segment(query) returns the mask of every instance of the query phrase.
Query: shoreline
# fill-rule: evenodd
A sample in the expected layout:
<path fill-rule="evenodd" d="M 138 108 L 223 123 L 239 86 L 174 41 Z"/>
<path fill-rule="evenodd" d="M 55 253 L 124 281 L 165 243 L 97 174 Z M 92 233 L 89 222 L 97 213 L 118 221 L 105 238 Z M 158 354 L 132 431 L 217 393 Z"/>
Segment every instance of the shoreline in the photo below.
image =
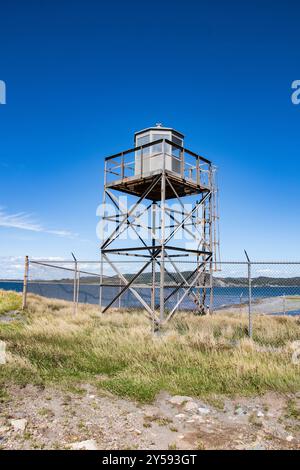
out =
<path fill-rule="evenodd" d="M 252 299 L 252 313 L 263 314 L 267 315 L 270 314 L 287 314 L 290 312 L 299 311 L 300 316 L 300 296 L 298 295 L 294 296 L 291 295 L 283 297 L 283 296 L 272 297 L 261 299 Z M 235 304 L 228 306 L 227 305 L 223 307 L 214 310 L 217 313 L 232 313 L 232 311 L 237 311 L 242 314 L 248 314 L 248 303 L 243 303 L 241 304 Z"/>

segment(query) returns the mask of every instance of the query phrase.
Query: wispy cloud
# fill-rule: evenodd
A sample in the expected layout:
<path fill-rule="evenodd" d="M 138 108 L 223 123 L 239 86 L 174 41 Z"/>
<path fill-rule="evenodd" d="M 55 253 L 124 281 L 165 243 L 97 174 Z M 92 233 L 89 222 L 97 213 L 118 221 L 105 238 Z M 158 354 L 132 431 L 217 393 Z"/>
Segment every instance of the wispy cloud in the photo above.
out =
<path fill-rule="evenodd" d="M 0 279 L 23 279 L 24 271 L 24 256 L 0 256 Z M 39 265 L 30 264 L 29 275 L 29 280 L 38 279 L 42 279 L 46 280 L 65 276 L 66 271 L 62 270 L 60 272 L 56 269 L 47 268 Z M 49 264 L 53 263 L 53 264 L 61 262 L 62 258 L 60 257 L 48 257 L 47 260 Z M 35 258 L 35 260 L 39 260 L 39 258 Z"/>
<path fill-rule="evenodd" d="M 54 257 L 35 257 L 33 260 L 30 256 L 29 277 L 29 283 L 36 280 L 42 280 L 46 281 L 51 280 L 57 280 L 74 277 L 72 273 L 69 269 L 74 269 L 74 263 L 65 262 L 63 258 L 58 256 Z M 24 266 L 25 256 L 0 256 L 0 290 L 1 288 L 1 281 L 8 280 L 22 280 L 24 275 Z M 97 265 L 96 263 L 82 262 L 78 259 L 78 265 L 79 269 L 98 276 L 99 272 L 100 260 Z M 111 270 L 106 273 L 106 275 L 113 275 L 115 271 Z M 35 263 L 38 261 L 42 262 L 43 264 Z M 69 256 L 69 261 L 72 260 Z"/>
<path fill-rule="evenodd" d="M 24 271 L 24 257 L 16 256 L 12 256 L 8 257 L 0 257 L 0 279 L 22 279 L 22 278 Z"/>
<path fill-rule="evenodd" d="M 0 227 L 4 227 L 17 229 L 30 231 L 35 232 L 41 232 L 58 236 L 63 237 L 73 238 L 78 235 L 66 230 L 56 230 L 49 229 L 38 223 L 33 219 L 32 215 L 24 212 L 22 212 L 11 214 L 7 213 L 4 209 L 0 207 Z"/>

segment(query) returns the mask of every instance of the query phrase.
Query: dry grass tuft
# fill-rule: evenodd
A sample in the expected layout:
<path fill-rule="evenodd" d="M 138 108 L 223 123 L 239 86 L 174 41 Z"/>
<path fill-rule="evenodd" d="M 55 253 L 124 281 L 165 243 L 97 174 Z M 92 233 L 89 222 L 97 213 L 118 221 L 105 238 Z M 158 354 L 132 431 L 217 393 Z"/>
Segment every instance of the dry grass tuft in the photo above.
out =
<path fill-rule="evenodd" d="M 13 291 L 6 291 L 0 290 L 0 315 L 10 311 L 17 310 L 21 308 L 21 304 L 22 304 L 21 298 L 19 294 Z"/>

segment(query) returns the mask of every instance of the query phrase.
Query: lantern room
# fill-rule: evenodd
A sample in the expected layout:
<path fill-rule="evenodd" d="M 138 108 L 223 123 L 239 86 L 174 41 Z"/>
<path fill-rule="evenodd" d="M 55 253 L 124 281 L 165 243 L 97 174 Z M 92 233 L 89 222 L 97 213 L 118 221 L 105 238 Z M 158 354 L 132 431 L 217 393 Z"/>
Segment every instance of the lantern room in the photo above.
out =
<path fill-rule="evenodd" d="M 181 133 L 171 128 L 166 128 L 159 123 L 154 127 L 150 127 L 142 130 L 135 133 L 134 138 L 134 146 L 137 147 L 143 146 L 143 149 L 135 151 L 135 175 L 146 176 L 155 171 L 160 171 L 164 169 L 176 173 L 180 174 L 181 166 L 180 149 L 176 146 L 183 147 L 184 135 Z M 162 138 L 168 141 L 169 142 L 162 142 Z M 176 145 L 172 147 L 171 142 Z M 157 144 L 154 143 L 158 140 Z"/>

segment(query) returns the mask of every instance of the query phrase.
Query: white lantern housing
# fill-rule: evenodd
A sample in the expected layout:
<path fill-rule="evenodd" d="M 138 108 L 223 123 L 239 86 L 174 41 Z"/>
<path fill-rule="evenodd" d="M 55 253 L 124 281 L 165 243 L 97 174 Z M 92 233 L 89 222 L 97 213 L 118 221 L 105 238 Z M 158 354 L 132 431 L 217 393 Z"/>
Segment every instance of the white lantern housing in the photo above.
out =
<path fill-rule="evenodd" d="M 154 172 L 160 172 L 164 169 L 179 174 L 181 170 L 181 153 L 179 148 L 166 143 L 161 142 L 155 145 L 151 145 L 135 152 L 135 175 L 139 175 L 145 177 Z M 183 143 L 184 135 L 181 133 L 171 128 L 162 127 L 159 123 L 156 127 L 152 127 L 136 132 L 134 145 L 136 147 L 164 139 L 166 139 L 178 146 L 183 147 Z"/>

